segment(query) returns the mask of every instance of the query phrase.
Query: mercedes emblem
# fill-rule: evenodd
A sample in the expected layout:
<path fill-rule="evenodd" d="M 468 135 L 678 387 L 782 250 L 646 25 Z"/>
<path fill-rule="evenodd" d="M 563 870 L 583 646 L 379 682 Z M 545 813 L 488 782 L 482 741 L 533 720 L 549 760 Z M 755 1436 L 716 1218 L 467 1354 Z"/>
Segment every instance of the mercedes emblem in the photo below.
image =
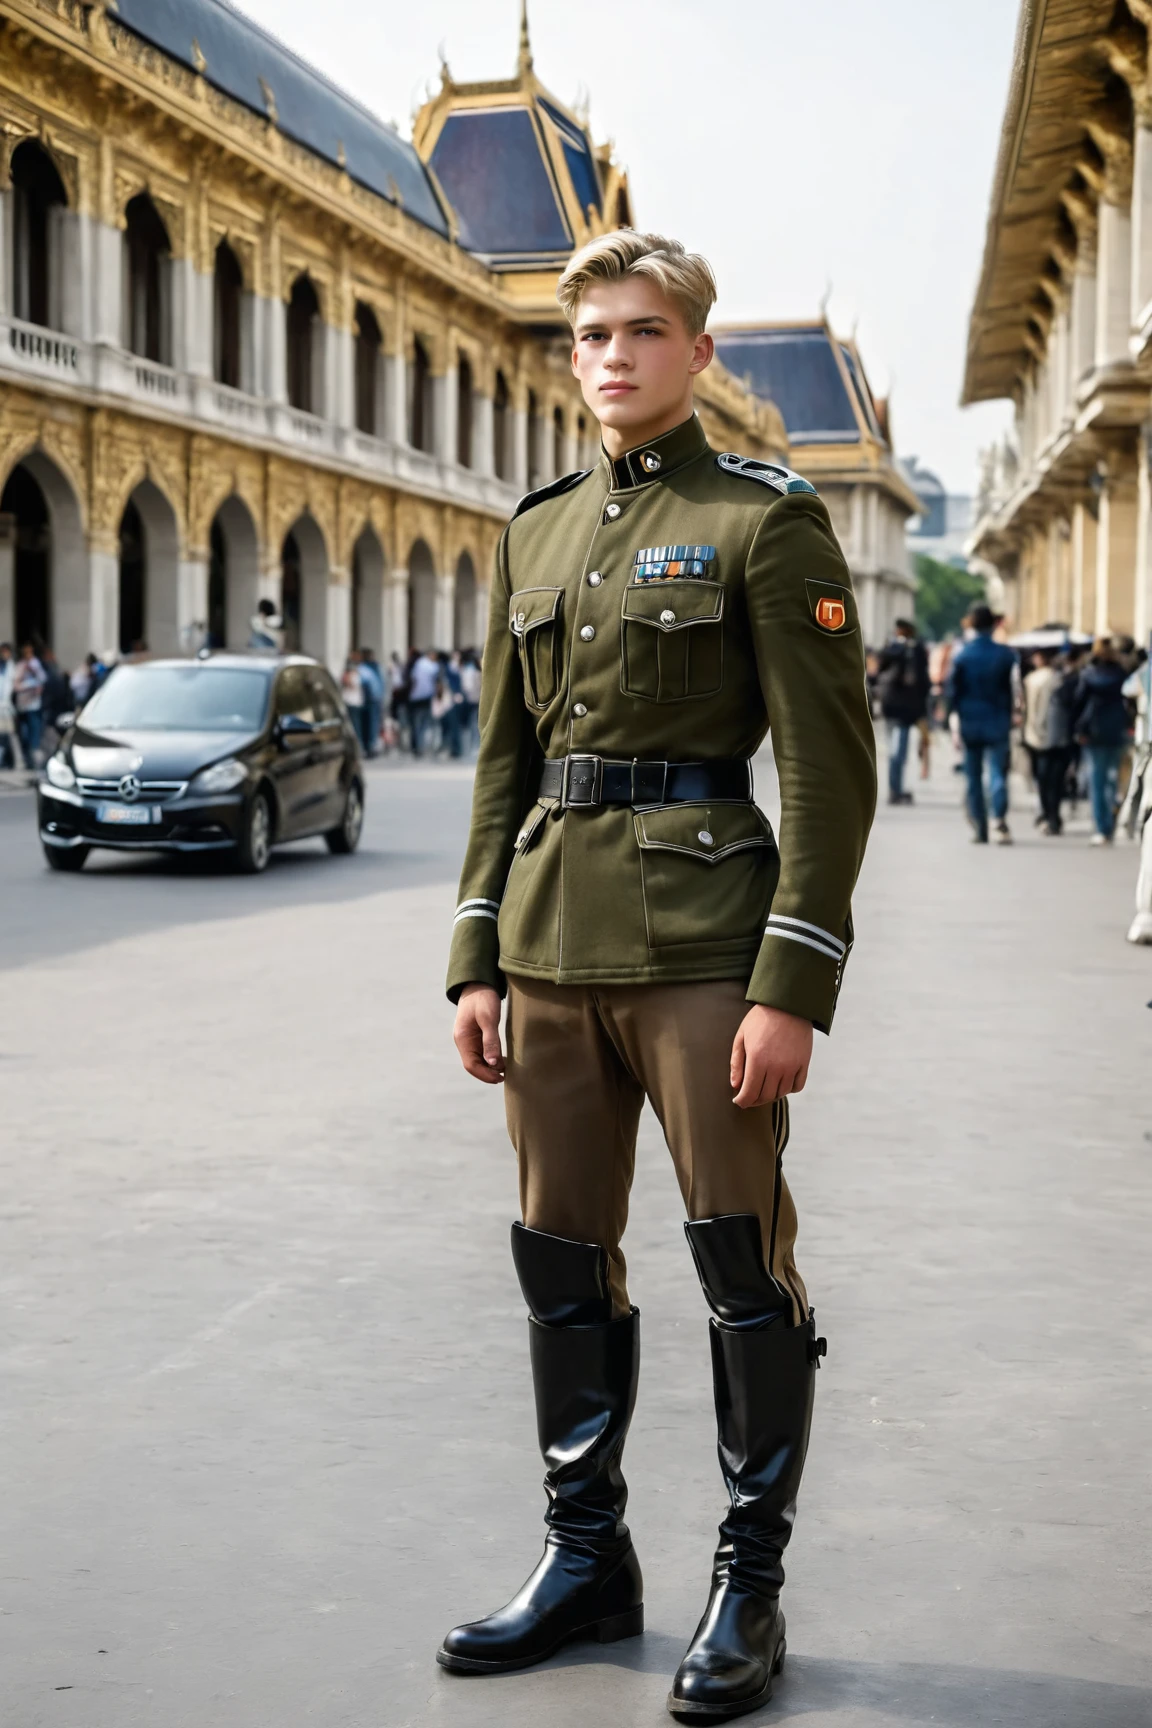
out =
<path fill-rule="evenodd" d="M 127 802 L 134 802 L 140 795 L 142 788 L 141 782 L 135 774 L 126 774 L 120 780 L 118 786 L 119 795 Z"/>

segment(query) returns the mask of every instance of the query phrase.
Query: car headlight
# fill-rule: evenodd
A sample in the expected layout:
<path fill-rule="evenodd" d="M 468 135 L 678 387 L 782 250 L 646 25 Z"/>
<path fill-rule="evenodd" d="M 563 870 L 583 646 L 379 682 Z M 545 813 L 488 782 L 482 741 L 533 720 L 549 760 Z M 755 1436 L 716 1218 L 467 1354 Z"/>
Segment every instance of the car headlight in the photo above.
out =
<path fill-rule="evenodd" d="M 245 764 L 235 758 L 227 758 L 203 770 L 193 778 L 191 789 L 195 794 L 212 794 L 232 791 L 244 781 L 248 771 Z"/>
<path fill-rule="evenodd" d="M 46 766 L 46 772 L 49 782 L 56 787 L 62 789 L 74 788 L 76 777 L 73 770 L 61 756 L 53 755 L 48 760 Z"/>

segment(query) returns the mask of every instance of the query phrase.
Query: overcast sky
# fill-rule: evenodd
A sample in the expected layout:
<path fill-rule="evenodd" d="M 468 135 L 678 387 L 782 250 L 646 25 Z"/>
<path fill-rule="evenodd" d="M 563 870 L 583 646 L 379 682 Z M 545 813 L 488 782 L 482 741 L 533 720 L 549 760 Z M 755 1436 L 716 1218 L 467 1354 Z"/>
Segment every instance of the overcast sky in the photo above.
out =
<path fill-rule="evenodd" d="M 971 491 L 977 452 L 1009 418 L 1003 405 L 958 409 L 967 320 L 982 250 L 989 192 L 1009 73 L 1018 0 L 776 0 L 530 0 L 531 41 L 540 78 L 566 103 L 587 95 L 595 138 L 612 138 L 629 173 L 637 225 L 671 233 L 710 257 L 720 281 L 719 319 L 812 317 L 831 283 L 830 315 L 842 333 L 856 332 L 876 392 L 891 390 L 897 448 L 937 470 L 952 491 Z M 515 67 L 520 0 L 444 0 L 364 6 L 361 0 L 241 0 L 244 9 L 405 134 L 427 84 L 437 82 L 440 49 L 460 81 L 509 76 Z"/>

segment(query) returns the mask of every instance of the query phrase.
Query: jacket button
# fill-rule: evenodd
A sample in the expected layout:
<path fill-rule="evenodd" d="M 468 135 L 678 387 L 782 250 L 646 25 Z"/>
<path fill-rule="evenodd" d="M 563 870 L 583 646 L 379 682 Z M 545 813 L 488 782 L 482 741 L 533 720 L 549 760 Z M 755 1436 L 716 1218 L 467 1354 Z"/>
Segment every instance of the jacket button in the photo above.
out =
<path fill-rule="evenodd" d="M 603 578 L 602 573 L 598 571 L 593 571 L 588 574 L 587 580 L 589 585 L 595 587 L 601 585 Z"/>
<path fill-rule="evenodd" d="M 610 503 L 606 506 L 605 513 L 606 517 L 611 520 L 618 518 L 621 513 L 621 506 L 614 503 Z"/>
<path fill-rule="evenodd" d="M 573 706 L 572 713 L 577 718 L 582 718 L 586 716 L 588 711 L 585 704 L 578 702 Z"/>
<path fill-rule="evenodd" d="M 714 837 L 708 830 L 700 830 L 697 837 L 700 843 L 705 846 L 712 846 L 714 843 Z"/>
<path fill-rule="evenodd" d="M 672 609 L 666 608 L 660 612 L 659 619 L 660 623 L 664 625 L 670 625 L 676 623 L 676 614 Z"/>
<path fill-rule="evenodd" d="M 590 642 L 594 639 L 596 632 L 594 627 L 590 624 L 582 627 L 579 633 L 582 640 L 586 642 Z"/>

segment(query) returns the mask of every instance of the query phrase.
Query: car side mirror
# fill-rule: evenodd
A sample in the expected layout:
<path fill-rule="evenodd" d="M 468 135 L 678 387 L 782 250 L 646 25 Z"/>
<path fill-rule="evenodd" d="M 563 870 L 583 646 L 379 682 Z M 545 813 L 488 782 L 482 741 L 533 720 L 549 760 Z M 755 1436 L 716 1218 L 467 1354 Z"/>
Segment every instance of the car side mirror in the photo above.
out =
<path fill-rule="evenodd" d="M 314 729 L 312 723 L 297 714 L 289 714 L 278 717 L 275 728 L 277 739 L 282 742 L 294 737 L 310 736 Z"/>
<path fill-rule="evenodd" d="M 69 728 L 75 724 L 77 717 L 77 713 L 73 711 L 68 711 L 57 715 L 55 725 L 58 734 L 62 736 Z"/>

